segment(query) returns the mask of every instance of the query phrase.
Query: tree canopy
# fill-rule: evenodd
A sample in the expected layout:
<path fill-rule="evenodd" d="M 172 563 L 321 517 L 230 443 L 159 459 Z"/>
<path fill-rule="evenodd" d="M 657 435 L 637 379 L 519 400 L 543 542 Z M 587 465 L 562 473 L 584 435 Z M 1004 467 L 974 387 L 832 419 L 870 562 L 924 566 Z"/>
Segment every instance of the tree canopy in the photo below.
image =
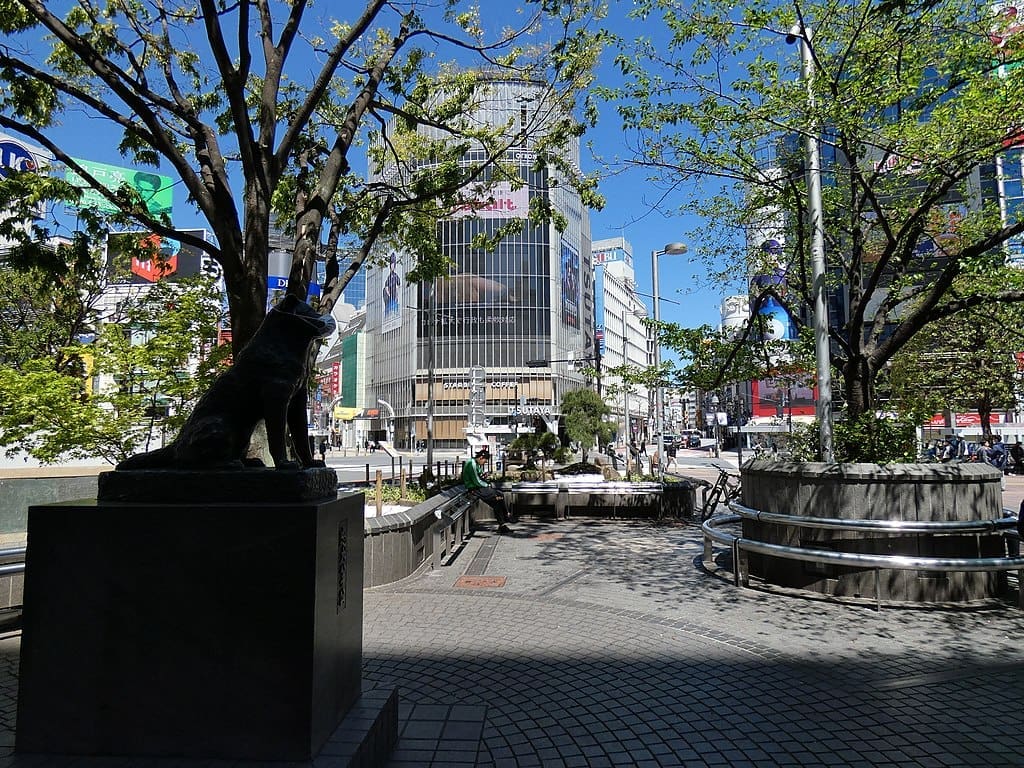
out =
<path fill-rule="evenodd" d="M 210 277 L 190 278 L 177 283 L 163 282 L 140 290 L 122 285 L 115 301 L 101 305 L 84 276 L 71 274 L 65 281 L 66 291 L 55 294 L 50 290 L 27 291 L 19 300 L 16 312 L 0 313 L 0 337 L 4 340 L 0 370 L 0 442 L 11 456 L 19 450 L 46 464 L 69 459 L 102 459 L 114 464 L 138 450 L 150 449 L 152 440 L 176 432 L 200 396 L 226 364 L 228 347 L 216 345 L 221 295 Z M 18 285 L 35 278 L 8 267 L 4 275 L 6 285 Z M 81 300 L 66 303 L 54 297 L 77 292 Z M 69 312 L 68 307 L 88 308 L 88 312 Z"/>
<path fill-rule="evenodd" d="M 228 295 L 235 350 L 244 346 L 262 320 L 266 304 L 268 236 L 274 211 L 296 239 L 288 290 L 304 299 L 326 223 L 330 241 L 357 254 L 349 271 L 338 275 L 336 261 L 321 304 L 329 308 L 379 241 L 403 244 L 420 259 L 419 278 L 446 271 L 436 245 L 436 220 L 459 207 L 487 197 L 487 186 L 503 179 L 502 164 L 509 152 L 529 141 L 538 162 L 558 170 L 559 183 L 576 186 L 592 205 L 598 203 L 592 182 L 567 160 L 561 146 L 593 116 L 576 110 L 576 95 L 589 84 L 599 36 L 587 28 L 604 14 L 599 0 L 524 0 L 515 27 L 486 26 L 475 3 L 368 0 L 346 18 L 332 18 L 336 6 L 265 0 L 148 3 L 132 0 L 66 2 L 63 16 L 41 0 L 0 0 L 0 126 L 42 146 L 114 207 L 113 225 L 131 223 L 207 251 L 222 267 Z M 60 123 L 85 117 L 107 127 L 127 164 L 172 174 L 216 237 L 215 244 L 180 231 L 165 213 L 153 212 L 133 187 L 108 188 L 54 137 Z M 521 126 L 485 126 L 472 118 L 495 79 L 544 83 L 547 91 L 535 107 L 540 118 Z M 75 186 L 39 179 L 29 191 L 34 198 L 76 202 L 82 195 Z M 378 161 L 385 157 L 399 170 L 392 178 L 368 178 L 356 154 L 365 143 Z M 0 184 L 25 188 L 32 174 L 13 174 Z"/>
<path fill-rule="evenodd" d="M 1021 141 L 1020 106 L 1024 101 L 1023 35 L 1006 36 L 1006 20 L 992 4 L 973 0 L 943 0 L 907 8 L 870 1 L 805 0 L 768 6 L 723 0 L 701 0 L 685 6 L 663 0 L 638 0 L 634 14 L 668 30 L 664 37 L 617 42 L 623 82 L 601 93 L 617 105 L 631 149 L 624 162 L 644 167 L 672 201 L 674 191 L 687 191 L 679 208 L 699 214 L 709 224 L 699 240 L 711 274 L 746 290 L 753 276 L 753 313 L 770 295 L 784 305 L 800 325 L 807 326 L 812 298 L 808 197 L 802 141 L 809 133 L 819 137 L 822 151 L 824 227 L 831 316 L 830 333 L 832 364 L 841 376 L 840 392 L 852 420 L 877 408 L 875 382 L 887 364 L 922 329 L 976 307 L 1024 299 L 1021 270 L 1004 266 L 1009 247 L 1019 250 L 1024 223 L 1020 210 L 999 211 L 995 159 Z M 968 291 L 953 290 L 958 277 L 983 274 Z M 806 46 L 814 68 L 803 78 L 800 47 Z"/>
<path fill-rule="evenodd" d="M 995 411 L 1013 409 L 1020 389 L 1016 352 L 1024 348 L 1024 304 L 1001 304 L 967 310 L 945 321 L 928 326 L 908 343 L 893 359 L 889 375 L 893 401 L 903 411 L 920 410 L 925 417 L 948 410 L 960 412 L 978 411 L 983 436 L 992 437 L 992 416 Z"/>
<path fill-rule="evenodd" d="M 588 389 L 578 389 L 564 393 L 561 406 L 566 432 L 570 440 L 579 444 L 582 452 L 582 461 L 586 462 L 588 450 L 593 447 L 596 441 L 598 446 L 606 444 L 610 439 L 613 428 L 606 420 L 612 410 L 595 391 Z"/>

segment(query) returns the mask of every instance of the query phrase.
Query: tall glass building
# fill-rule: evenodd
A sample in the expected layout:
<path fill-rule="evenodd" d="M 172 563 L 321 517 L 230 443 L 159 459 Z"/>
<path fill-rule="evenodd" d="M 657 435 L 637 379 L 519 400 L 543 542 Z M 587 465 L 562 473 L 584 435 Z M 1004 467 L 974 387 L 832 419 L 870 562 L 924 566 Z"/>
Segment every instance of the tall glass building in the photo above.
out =
<path fill-rule="evenodd" d="M 377 426 L 378 438 L 391 437 L 398 448 L 411 448 L 426 438 L 428 410 L 432 410 L 435 447 L 463 447 L 468 442 L 500 445 L 541 418 L 551 431 L 557 431 L 562 394 L 586 384 L 578 365 L 567 362 L 595 356 L 594 320 L 589 217 L 577 194 L 566 184 L 556 184 L 553 169 L 537 168 L 529 139 L 508 158 L 525 182 L 520 188 L 500 181 L 484 206 L 438 222 L 438 235 L 444 251 L 454 264 L 447 278 L 417 285 L 404 279 L 414 262 L 413 255 L 396 251 L 380 254 L 383 265 L 367 268 L 367 332 L 370 339 L 370 402 L 380 401 L 381 419 Z M 544 104 L 545 84 L 495 81 L 475 117 L 488 125 L 527 126 L 550 105 Z M 538 226 L 525 222 L 532 198 L 544 197 L 569 223 L 561 233 L 552 225 Z M 470 247 L 477 233 L 491 234 L 512 218 L 525 220 L 521 233 L 506 237 L 493 252 Z M 388 177 L 395 172 L 387 166 L 373 170 L 373 176 Z M 577 141 L 568 149 L 572 162 L 578 164 L 579 146 Z M 467 163 L 482 159 L 469 154 L 464 158 Z"/>

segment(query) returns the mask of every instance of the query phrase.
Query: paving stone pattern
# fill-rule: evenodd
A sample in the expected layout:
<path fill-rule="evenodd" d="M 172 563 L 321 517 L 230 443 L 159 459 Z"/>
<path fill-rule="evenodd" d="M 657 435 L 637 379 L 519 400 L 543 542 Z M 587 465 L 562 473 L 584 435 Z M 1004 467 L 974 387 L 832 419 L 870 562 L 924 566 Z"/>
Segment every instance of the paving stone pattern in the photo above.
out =
<path fill-rule="evenodd" d="M 365 646 L 367 683 L 399 688 L 404 729 L 390 767 L 425 766 L 1024 766 L 1024 737 L 1018 725 L 1024 701 L 1024 614 L 1015 607 L 1016 596 L 964 606 L 885 605 L 878 613 L 870 600 L 839 601 L 796 593 L 734 588 L 727 572 L 708 573 L 701 567 L 702 543 L 693 525 L 570 520 L 558 523 L 520 524 L 512 538 L 478 533 L 452 566 L 367 592 Z M 461 738 L 455 748 L 444 737 L 438 708 L 459 706 L 487 713 L 478 745 Z M 472 590 L 453 586 L 480 549 L 491 549 L 485 574 L 506 576 L 505 588 Z"/>
<path fill-rule="evenodd" d="M 1016 608 L 1016 595 L 966 606 L 887 605 L 875 612 L 872 601 L 841 601 L 761 588 L 737 589 L 725 569 L 704 569 L 698 529 L 681 523 L 570 520 L 520 523 L 511 537 L 478 531 L 451 565 L 365 592 L 364 689 L 400 689 L 400 740 L 388 768 L 479 766 L 1024 766 L 1024 734 L 1018 724 L 1024 707 L 1024 613 Z M 162 768 L 229 767 L 230 762 L 13 756 L 18 634 L 0 635 L 0 768 Z M 323 754 L 311 768 L 336 768 L 339 759 Z"/>

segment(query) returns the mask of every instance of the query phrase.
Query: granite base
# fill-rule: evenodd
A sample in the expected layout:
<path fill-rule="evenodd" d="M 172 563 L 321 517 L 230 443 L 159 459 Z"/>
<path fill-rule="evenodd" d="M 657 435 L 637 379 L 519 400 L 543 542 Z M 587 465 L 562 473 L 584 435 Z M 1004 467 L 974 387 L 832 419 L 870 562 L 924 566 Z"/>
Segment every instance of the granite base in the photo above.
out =
<path fill-rule="evenodd" d="M 306 760 L 316 755 L 361 693 L 363 497 L 354 493 L 335 498 L 289 503 L 237 503 L 73 502 L 30 507 L 16 741 L 16 751 L 98 755 L 136 755 L 265 760 Z"/>

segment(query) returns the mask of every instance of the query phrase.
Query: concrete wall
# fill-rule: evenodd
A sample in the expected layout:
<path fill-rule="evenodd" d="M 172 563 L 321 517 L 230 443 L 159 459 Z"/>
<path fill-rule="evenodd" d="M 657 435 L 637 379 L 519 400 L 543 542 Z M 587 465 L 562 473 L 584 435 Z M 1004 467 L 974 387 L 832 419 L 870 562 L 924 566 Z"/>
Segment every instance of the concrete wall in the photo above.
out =
<path fill-rule="evenodd" d="M 27 510 L 29 506 L 57 502 L 73 501 L 79 499 L 95 499 L 97 491 L 97 477 L 95 472 L 79 476 L 15 477 L 0 477 L 0 534 L 20 536 L 23 542 L 27 526 Z"/>
<path fill-rule="evenodd" d="M 26 541 L 28 507 L 34 505 L 96 498 L 97 478 L 95 470 L 81 475 L 65 474 L 42 477 L 18 476 L 0 476 L 0 548 L 23 547 Z M 22 605 L 24 578 L 22 574 L 0 576 L 0 610 Z"/>
<path fill-rule="evenodd" d="M 984 464 L 907 464 L 883 466 L 872 464 L 834 464 L 755 461 L 742 468 L 743 505 L 762 511 L 809 517 L 861 520 L 962 521 L 1002 518 L 1000 471 Z M 743 537 L 788 546 L 839 551 L 933 557 L 985 557 L 1006 555 L 1002 535 L 971 535 L 891 534 L 826 530 L 744 520 Z M 1002 591 L 1006 576 L 1001 573 L 923 572 L 882 570 L 880 582 L 881 598 L 892 600 L 927 601 L 963 601 L 992 596 Z M 750 573 L 770 583 L 839 595 L 875 595 L 874 569 L 815 564 L 750 554 Z"/>
<path fill-rule="evenodd" d="M 377 586 L 397 581 L 415 572 L 433 557 L 434 545 L 431 528 L 439 520 L 436 511 L 448 505 L 465 492 L 459 485 L 402 512 L 365 519 L 364 564 L 364 587 Z M 478 519 L 472 507 L 469 512 L 473 521 Z"/>

